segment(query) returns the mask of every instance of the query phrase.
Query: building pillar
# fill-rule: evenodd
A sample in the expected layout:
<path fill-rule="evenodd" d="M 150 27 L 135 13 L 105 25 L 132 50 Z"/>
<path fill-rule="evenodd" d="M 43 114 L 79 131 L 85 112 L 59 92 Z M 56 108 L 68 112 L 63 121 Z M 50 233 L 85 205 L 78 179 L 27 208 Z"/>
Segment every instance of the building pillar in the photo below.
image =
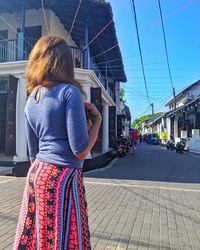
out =
<path fill-rule="evenodd" d="M 102 144 L 102 149 L 103 153 L 107 152 L 109 149 L 109 111 L 108 104 L 104 104 L 103 107 L 103 129 Z"/>
<path fill-rule="evenodd" d="M 20 61 L 24 60 L 24 41 L 25 25 L 25 8 L 23 4 L 21 11 L 20 18 L 20 32 L 17 33 L 17 60 Z"/>
<path fill-rule="evenodd" d="M 27 148 L 27 143 L 25 131 L 25 120 L 24 111 L 27 99 L 27 94 L 25 84 L 26 86 L 25 78 L 24 80 L 21 76 L 19 79 L 17 94 L 16 107 L 16 155 L 13 160 L 19 162 L 28 161 Z"/>
<path fill-rule="evenodd" d="M 84 45 L 85 47 L 83 52 L 84 60 L 84 69 L 90 69 L 90 53 L 88 44 L 89 42 L 89 38 L 88 25 L 86 24 L 85 28 L 84 41 Z"/>
<path fill-rule="evenodd" d="M 168 117 L 166 119 L 166 124 L 167 136 L 167 140 L 171 139 L 170 138 L 171 132 L 171 119 L 172 118 Z"/>
<path fill-rule="evenodd" d="M 174 138 L 178 138 L 178 117 L 176 116 L 174 120 Z"/>
<path fill-rule="evenodd" d="M 85 84 L 84 87 L 84 91 L 86 95 L 86 100 L 87 102 L 91 102 L 91 86 L 92 88 L 91 84 Z"/>

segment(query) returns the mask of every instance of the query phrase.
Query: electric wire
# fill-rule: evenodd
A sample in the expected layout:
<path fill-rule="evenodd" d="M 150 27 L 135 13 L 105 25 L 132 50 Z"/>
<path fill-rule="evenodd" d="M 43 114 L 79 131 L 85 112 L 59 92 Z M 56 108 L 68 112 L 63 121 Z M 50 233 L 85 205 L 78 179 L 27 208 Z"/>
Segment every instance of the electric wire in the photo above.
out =
<path fill-rule="evenodd" d="M 162 19 L 167 19 L 169 17 L 177 14 L 188 8 L 198 0 L 193 0 L 186 3 L 186 4 L 171 12 Z M 106 50 L 102 52 L 97 55 L 93 56 L 93 58 L 96 58 L 110 51 L 115 48 L 120 44 L 118 43 L 114 45 Z M 160 23 L 160 19 L 159 19 L 155 21 L 146 27 L 147 28 L 140 30 L 143 32 L 150 29 L 156 25 Z M 128 42 L 133 38 L 129 38 L 131 39 L 126 40 L 126 42 Z"/>
<path fill-rule="evenodd" d="M 161 20 L 162 30 L 164 42 L 165 51 L 167 63 L 167 65 L 169 76 L 172 89 L 174 92 L 174 86 L 173 84 L 171 70 L 169 60 L 168 50 L 167 45 L 166 36 L 164 24 L 162 10 L 160 0 L 158 0 L 159 11 Z"/>
<path fill-rule="evenodd" d="M 0 15 L 0 19 L 10 27 L 10 29 L 11 29 L 17 33 L 18 33 L 17 29 L 14 28 L 5 18 Z M 28 41 L 24 38 L 23 39 L 29 46 L 33 47 L 32 44 L 28 43 L 30 42 Z"/>
<path fill-rule="evenodd" d="M 74 25 L 76 21 L 77 16 L 82 2 L 82 0 L 79 0 L 79 3 L 75 13 L 74 19 L 73 19 L 69 34 L 68 33 L 67 43 L 69 41 L 72 31 L 74 27 Z"/>
<path fill-rule="evenodd" d="M 83 47 L 82 51 L 83 51 L 97 39 L 104 31 L 113 21 L 113 17 L 98 33 L 90 40 L 88 44 Z"/>
<path fill-rule="evenodd" d="M 41 0 L 41 5 L 44 19 L 47 32 L 48 35 L 50 35 L 50 33 L 47 20 L 45 8 L 44 3 L 45 0 Z"/>
<path fill-rule="evenodd" d="M 12 45 L 16 48 L 17 48 L 24 53 L 27 53 L 25 51 L 18 46 L 14 44 Z M 0 35 L 0 37 L 3 41 L 10 42 L 9 40 Z M 5 49 L 13 53 L 13 51 L 11 49 L 7 48 Z M 0 47 L 4 49 L 6 48 Z"/>
<path fill-rule="evenodd" d="M 137 38 L 139 51 L 140 55 L 140 58 L 142 70 L 145 86 L 146 94 L 147 95 L 147 99 L 150 105 L 150 100 L 148 90 L 146 78 L 144 67 L 142 52 L 141 47 L 139 32 L 137 20 L 137 18 L 135 4 L 134 0 L 132 0 L 132 5 L 131 3 L 132 9 L 132 11 L 135 25 Z"/>

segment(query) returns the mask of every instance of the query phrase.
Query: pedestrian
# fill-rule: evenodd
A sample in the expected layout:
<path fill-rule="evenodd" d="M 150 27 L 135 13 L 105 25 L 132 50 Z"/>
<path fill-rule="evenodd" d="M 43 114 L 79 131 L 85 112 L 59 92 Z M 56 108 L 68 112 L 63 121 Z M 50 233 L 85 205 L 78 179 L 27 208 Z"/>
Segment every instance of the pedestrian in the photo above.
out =
<path fill-rule="evenodd" d="M 143 138 L 142 134 L 140 134 L 139 139 L 140 140 L 140 144 L 142 144 L 143 140 Z"/>
<path fill-rule="evenodd" d="M 25 118 L 26 130 L 30 159 L 32 164 L 29 170 L 26 181 L 22 204 L 13 249 L 29 249 L 33 250 L 40 249 L 61 249 L 68 250 L 77 249 L 82 249 L 86 250 L 91 249 L 88 222 L 87 206 L 83 181 L 83 177 L 82 168 L 84 159 L 92 148 L 96 141 L 102 118 L 98 110 L 93 104 L 86 103 L 84 107 L 83 98 L 83 91 L 81 85 L 74 79 L 74 70 L 73 61 L 70 49 L 65 40 L 61 38 L 53 36 L 47 36 L 39 39 L 32 51 L 28 62 L 25 75 L 27 82 L 27 89 L 30 94 L 25 109 Z M 92 124 L 88 132 L 86 117 L 86 112 L 90 114 Z"/>
<path fill-rule="evenodd" d="M 131 130 L 130 135 L 131 139 L 131 143 L 133 152 L 134 155 L 136 152 L 136 147 L 138 139 L 138 133 L 136 129 L 132 129 L 134 130 Z"/>

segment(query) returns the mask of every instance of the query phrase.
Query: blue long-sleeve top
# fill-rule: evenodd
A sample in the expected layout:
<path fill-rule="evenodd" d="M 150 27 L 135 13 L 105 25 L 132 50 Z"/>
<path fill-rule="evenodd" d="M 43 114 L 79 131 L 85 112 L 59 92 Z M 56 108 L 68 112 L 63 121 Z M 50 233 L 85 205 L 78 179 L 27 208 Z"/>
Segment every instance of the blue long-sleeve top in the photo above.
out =
<path fill-rule="evenodd" d="M 89 142 L 88 135 L 86 118 L 82 96 L 78 88 L 71 84 L 63 83 L 61 84 L 57 84 L 49 88 L 43 87 L 39 88 L 40 94 L 40 98 L 38 102 L 35 98 L 36 90 L 33 91 L 29 97 L 25 109 L 25 124 L 30 160 L 36 159 L 59 166 L 74 168 L 81 168 L 83 165 L 83 160 L 80 160 L 74 155 L 82 152 L 88 147 Z"/>

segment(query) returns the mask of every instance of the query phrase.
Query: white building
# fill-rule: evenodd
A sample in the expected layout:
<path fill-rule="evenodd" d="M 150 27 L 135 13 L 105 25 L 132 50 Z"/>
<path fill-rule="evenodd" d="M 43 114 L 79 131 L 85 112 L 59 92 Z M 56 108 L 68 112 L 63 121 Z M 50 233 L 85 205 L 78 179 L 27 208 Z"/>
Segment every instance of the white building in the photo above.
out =
<path fill-rule="evenodd" d="M 115 30 L 114 22 L 111 22 L 99 36 L 94 40 L 92 40 L 112 18 L 112 10 L 110 4 L 104 1 L 84 0 L 82 2 L 74 24 L 72 29 L 72 24 L 80 1 L 65 1 L 61 2 L 57 0 L 49 1 L 45 7 L 45 15 L 42 9 L 40 0 L 18 1 L 12 0 L 8 0 L 0 4 L 0 165 L 7 165 L 14 164 L 18 166 L 28 165 L 27 145 L 24 128 L 24 109 L 27 98 L 26 87 L 26 83 L 23 77 L 29 53 L 39 37 L 49 34 L 60 36 L 67 40 L 71 48 L 74 60 L 75 68 L 75 77 L 81 83 L 86 94 L 86 101 L 95 103 L 102 112 L 103 116 L 102 128 L 95 146 L 88 158 L 91 159 L 97 157 L 96 168 L 101 162 L 100 156 L 107 154 L 108 157 L 117 134 L 116 123 L 116 113 L 120 111 L 119 104 L 119 90 L 120 82 L 126 82 L 126 76 L 124 70 L 121 54 L 116 35 Z M 112 50 L 108 49 L 115 46 Z M 71 35 L 68 34 L 71 29 Z"/>
<path fill-rule="evenodd" d="M 168 137 L 168 139 L 170 135 L 173 135 L 175 139 L 176 138 L 180 138 L 181 136 L 181 131 L 186 131 L 187 133 L 186 137 L 192 137 L 192 130 L 195 129 L 200 129 L 200 112 L 199 101 L 198 101 L 200 97 L 200 80 L 199 80 L 185 89 L 176 96 L 176 109 L 174 109 L 174 100 L 172 100 L 165 105 L 169 107 L 169 112 L 166 113 L 166 125 Z"/>
<path fill-rule="evenodd" d="M 185 89 L 176 96 L 176 109 L 173 109 L 174 105 L 174 100 L 172 100 L 165 105 L 169 107 L 170 111 L 165 114 L 166 122 L 166 128 L 168 140 L 171 134 L 174 137 L 176 142 L 180 140 L 180 138 L 184 137 L 188 138 L 188 149 L 192 152 L 200 154 L 200 80 Z"/>

